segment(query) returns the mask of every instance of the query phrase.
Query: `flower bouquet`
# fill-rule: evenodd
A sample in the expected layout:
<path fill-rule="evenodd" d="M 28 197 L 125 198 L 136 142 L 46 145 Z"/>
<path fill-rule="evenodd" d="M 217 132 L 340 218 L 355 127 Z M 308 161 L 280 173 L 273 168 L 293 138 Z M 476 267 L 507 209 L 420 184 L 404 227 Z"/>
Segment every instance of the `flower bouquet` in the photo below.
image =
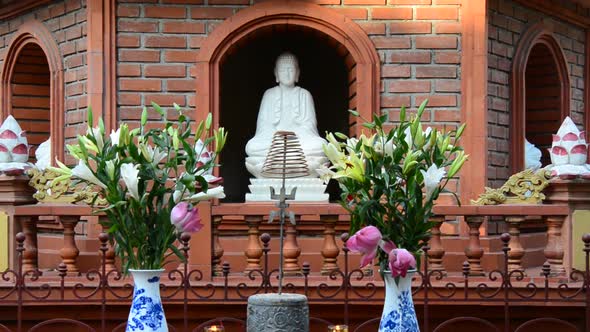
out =
<path fill-rule="evenodd" d="M 224 198 L 223 187 L 218 185 L 222 179 L 212 175 L 216 157 L 221 151 L 227 138 L 223 127 L 213 131 L 213 136 L 205 137 L 210 131 L 212 116 L 196 125 L 196 132 L 191 126 L 191 121 L 175 103 L 174 107 L 178 114 L 176 121 L 168 121 L 165 112 L 159 105 L 152 103 L 152 107 L 164 118 L 163 128 L 147 128 L 148 109 L 144 106 L 139 128 L 132 129 L 125 123 L 107 136 L 103 122 L 100 118 L 97 127 L 92 128 L 93 118 L 92 111 L 88 110 L 88 129 L 86 135 L 78 135 L 78 143 L 67 146 L 69 153 L 78 160 L 78 165 L 71 169 L 57 160 L 59 167 L 53 169 L 62 175 L 53 180 L 57 182 L 72 178 L 71 187 L 83 183 L 96 188 L 97 194 L 91 204 L 106 214 L 107 220 L 103 223 L 114 240 L 116 253 L 121 259 L 123 271 L 132 273 L 134 281 L 134 291 L 126 331 L 168 332 L 168 329 L 159 292 L 160 275 L 169 256 L 175 255 L 185 262 L 185 257 L 174 244 L 182 232 L 196 232 L 203 227 L 198 209 L 194 204 L 208 198 Z M 212 144 L 212 153 L 206 148 Z M 107 202 L 102 206 L 99 201 Z"/>
<path fill-rule="evenodd" d="M 202 200 L 224 197 L 223 187 L 218 185 L 222 179 L 211 175 L 217 157 L 226 142 L 226 133 L 222 127 L 213 131 L 211 137 L 204 137 L 210 132 L 211 116 L 196 125 L 196 131 L 191 126 L 191 121 L 175 103 L 176 121 L 167 121 L 165 112 L 158 104 L 152 103 L 152 107 L 164 118 L 163 127 L 147 129 L 148 109 L 144 107 L 139 128 L 131 129 L 125 122 L 115 131 L 106 135 L 103 122 L 100 118 L 97 127 L 92 128 L 93 119 L 92 110 L 88 111 L 88 129 L 86 135 L 78 135 L 77 144 L 67 145 L 68 152 L 79 162 L 72 170 L 57 160 L 59 167 L 53 169 L 61 174 L 55 181 L 72 180 L 72 188 L 81 182 L 96 188 L 98 194 L 92 204 L 108 216 L 104 223 L 115 242 L 115 252 L 121 259 L 123 271 L 131 269 L 161 269 L 167 262 L 167 258 L 174 254 L 184 261 L 184 256 L 173 243 L 182 232 L 195 232 L 202 228 L 198 209 L 194 204 Z M 106 201 L 105 206 L 97 206 L 97 198 Z M 207 150 L 207 146 L 212 146 L 212 151 Z"/>
<path fill-rule="evenodd" d="M 347 240 L 347 247 L 352 251 L 363 253 L 361 268 L 369 264 L 377 256 L 386 289 L 386 294 L 379 332 L 390 332 L 394 331 L 415 332 L 419 330 L 411 294 L 411 275 L 407 275 L 409 270 L 417 268 L 421 255 L 421 249 L 428 241 L 433 223 L 429 221 L 434 203 L 451 178 L 455 176 L 467 158 L 458 144 L 465 126 L 447 132 L 428 127 L 424 131 L 420 120 L 426 106 L 426 101 L 419 106 L 416 116 L 407 121 L 405 107 L 401 109 L 399 122 L 389 130 L 384 129 L 388 115 L 374 115 L 373 121 L 363 123 L 364 127 L 371 131 L 371 135 L 362 134 L 359 138 L 351 138 L 341 133 L 327 133 L 328 144 L 324 145 L 324 151 L 333 165 L 318 171 L 325 180 L 336 179 L 341 187 L 341 204 L 351 214 L 350 233 L 356 233 Z M 356 111 L 350 111 L 354 116 L 360 116 Z"/>
<path fill-rule="evenodd" d="M 320 170 L 323 178 L 337 180 L 341 189 L 341 204 L 351 215 L 350 232 L 355 234 L 346 242 L 349 249 L 363 253 L 361 267 L 368 265 L 377 256 L 381 271 L 389 270 L 394 277 L 405 276 L 408 268 L 416 268 L 416 259 L 420 259 L 421 249 L 428 241 L 433 223 L 429 221 L 434 203 L 451 178 L 455 176 L 467 158 L 458 143 L 466 125 L 460 126 L 457 130 L 443 131 L 429 127 L 424 130 L 420 119 L 428 101 L 424 101 L 419 107 L 415 116 L 408 120 L 405 107 L 401 109 L 399 122 L 386 131 L 387 115 L 375 115 L 373 121 L 362 124 L 373 134 L 369 135 L 362 134 L 359 138 L 351 138 L 341 133 L 328 133 L 324 151 L 333 165 Z M 354 116 L 360 116 L 356 111 L 350 111 Z"/>

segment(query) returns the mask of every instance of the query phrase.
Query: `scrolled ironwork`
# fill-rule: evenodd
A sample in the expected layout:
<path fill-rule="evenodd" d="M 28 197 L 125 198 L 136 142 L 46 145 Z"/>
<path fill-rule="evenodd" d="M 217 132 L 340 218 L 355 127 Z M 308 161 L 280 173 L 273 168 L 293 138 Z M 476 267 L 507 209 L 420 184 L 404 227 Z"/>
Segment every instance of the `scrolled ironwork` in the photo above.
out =
<path fill-rule="evenodd" d="M 506 318 L 510 315 L 509 307 L 534 303 L 558 303 L 581 307 L 590 303 L 590 269 L 588 265 L 584 271 L 573 270 L 567 278 L 550 278 L 550 267 L 546 264 L 540 278 L 535 277 L 536 283 L 527 282 L 522 271 L 508 271 L 507 258 L 508 250 L 504 249 L 504 266 L 489 272 L 485 277 L 474 277 L 469 275 L 469 264 L 463 264 L 460 279 L 446 280 L 444 274 L 436 270 L 430 271 L 426 262 L 421 270 L 415 274 L 413 293 L 422 296 L 417 298 L 415 303 L 427 309 L 430 305 L 458 299 L 469 303 L 480 302 L 505 308 Z M 104 314 L 109 305 L 131 301 L 133 286 L 125 279 L 119 270 L 106 271 L 106 259 L 101 260 L 101 268 L 91 270 L 80 276 L 68 276 L 65 264 L 58 267 L 58 277 L 41 275 L 36 271 L 22 272 L 23 247 L 20 241 L 21 251 L 17 251 L 17 270 L 7 270 L 0 274 L 0 293 L 1 305 L 14 305 L 21 309 L 33 304 L 80 303 L 100 306 Z M 197 269 L 189 269 L 186 264 L 163 275 L 162 297 L 164 304 L 173 303 L 182 305 L 186 314 L 190 305 L 220 300 L 244 305 L 249 295 L 276 291 L 279 269 L 269 270 L 269 237 L 263 241 L 265 249 L 262 262 L 263 270 L 251 270 L 245 275 L 246 281 L 240 281 L 241 272 L 232 273 L 228 263 L 223 264 L 223 276 L 206 282 L 207 275 Z M 349 269 L 348 247 L 343 246 L 344 255 L 341 270 L 334 270 L 328 276 L 329 281 L 319 280 L 309 264 L 303 264 L 303 276 L 292 276 L 287 278 L 285 288 L 290 291 L 307 295 L 310 303 L 342 304 L 344 308 L 343 319 L 348 320 L 349 306 L 382 301 L 380 290 L 382 286 L 375 277 L 366 276 L 361 269 Z M 586 261 L 590 261 L 590 235 L 585 242 Z M 534 318 L 520 326 L 531 326 L 542 321 Z M 378 323 L 379 318 L 375 318 L 357 327 L 373 325 Z M 184 237 L 182 250 L 188 255 L 188 238 Z M 190 330 L 186 318 L 184 330 Z M 65 321 L 75 324 L 76 319 L 69 319 Z M 435 331 L 443 326 L 452 326 L 447 324 L 436 326 Z M 39 322 L 49 327 L 50 321 Z M 101 318 L 104 325 L 105 313 Z M 507 244 L 508 236 L 503 239 Z"/>
<path fill-rule="evenodd" d="M 342 283 L 334 285 L 330 285 L 326 283 L 320 283 L 316 288 L 316 292 L 319 297 L 324 299 L 328 299 L 333 298 L 339 294 L 344 288 L 345 285 L 343 281 Z M 328 278 L 331 280 L 337 280 L 340 276 L 345 282 L 346 277 L 342 271 L 338 270 L 334 270 L 329 273 Z M 331 290 L 330 294 L 327 292 Z M 337 289 L 332 289 L 335 287 Z"/>
<path fill-rule="evenodd" d="M 446 292 L 442 292 L 438 287 L 433 287 L 430 281 L 434 275 L 436 281 L 440 281 L 444 278 L 445 274 L 439 270 L 434 271 L 429 271 L 427 275 L 426 279 L 417 289 L 428 287 L 429 291 L 436 295 L 440 299 L 447 299 L 451 298 L 455 296 L 457 292 L 457 285 L 453 282 L 448 282 L 444 284 L 442 289 Z M 420 274 L 422 277 L 423 275 L 421 272 Z"/>
<path fill-rule="evenodd" d="M 476 293 L 480 298 L 485 299 L 491 299 L 495 297 L 504 289 L 504 285 L 505 275 L 502 271 L 498 270 L 493 270 L 488 273 L 488 279 L 491 281 L 496 281 L 499 279 L 501 280 L 501 284 L 497 287 L 491 288 L 486 282 L 481 282 L 476 285 Z M 489 294 L 484 294 L 488 292 L 492 292 Z"/>
<path fill-rule="evenodd" d="M 88 271 L 83 275 L 86 279 L 85 282 L 77 283 L 74 285 L 72 290 L 75 297 L 79 299 L 89 299 L 93 296 L 97 294 L 101 289 L 103 276 L 97 269 L 93 269 Z M 99 281 L 93 289 L 89 290 L 88 284 L 86 281 L 92 282 L 96 280 Z M 86 295 L 80 295 L 79 291 L 87 290 L 90 292 Z"/>

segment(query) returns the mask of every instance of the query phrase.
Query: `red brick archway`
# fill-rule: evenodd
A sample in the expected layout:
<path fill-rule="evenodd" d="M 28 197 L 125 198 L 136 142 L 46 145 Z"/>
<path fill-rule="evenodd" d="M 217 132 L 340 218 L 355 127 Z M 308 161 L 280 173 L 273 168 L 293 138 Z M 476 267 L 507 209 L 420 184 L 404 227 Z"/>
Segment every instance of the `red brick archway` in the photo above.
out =
<path fill-rule="evenodd" d="M 513 59 L 511 77 L 511 125 L 510 129 L 511 145 L 511 169 L 512 173 L 520 172 L 524 167 L 524 140 L 526 132 L 525 115 L 527 110 L 526 81 L 526 70 L 530 59 L 531 53 L 536 46 L 542 45 L 547 55 L 552 61 L 558 78 L 559 102 L 559 110 L 562 120 L 569 114 L 570 92 L 570 83 L 567 62 L 561 47 L 549 28 L 548 28 L 541 22 L 530 27 L 523 35 L 518 45 Z"/>
<path fill-rule="evenodd" d="M 0 77 L 0 91 L 1 95 L 0 116 L 3 120 L 7 115 L 12 114 L 12 93 L 11 84 L 15 68 L 19 55 L 24 48 L 33 44 L 38 45 L 43 51 L 46 57 L 49 68 L 50 78 L 50 100 L 49 104 L 50 112 L 50 131 L 53 155 L 59 160 L 63 160 L 64 140 L 63 141 L 64 115 L 63 104 L 64 98 L 63 83 L 64 85 L 62 59 L 57 45 L 53 37 L 47 28 L 40 21 L 30 21 L 23 24 L 15 34 L 9 46 Z"/>
<path fill-rule="evenodd" d="M 353 21 L 327 8 L 301 1 L 283 0 L 277 0 L 260 3 L 241 11 L 217 27 L 204 42 L 199 52 L 196 65 L 197 73 L 197 119 L 203 119 L 211 111 L 215 127 L 219 122 L 219 85 L 220 63 L 230 47 L 244 37 L 258 29 L 273 25 L 283 24 L 302 26 L 315 29 L 331 37 L 342 45 L 349 53 L 355 78 L 350 90 L 354 90 L 354 98 L 351 102 L 351 108 L 356 108 L 363 117 L 370 119 L 374 113 L 379 113 L 380 109 L 379 89 L 380 81 L 379 71 L 380 65 L 379 57 L 372 43 L 364 31 Z M 360 126 L 351 127 L 351 131 L 356 132 L 360 131 Z"/>

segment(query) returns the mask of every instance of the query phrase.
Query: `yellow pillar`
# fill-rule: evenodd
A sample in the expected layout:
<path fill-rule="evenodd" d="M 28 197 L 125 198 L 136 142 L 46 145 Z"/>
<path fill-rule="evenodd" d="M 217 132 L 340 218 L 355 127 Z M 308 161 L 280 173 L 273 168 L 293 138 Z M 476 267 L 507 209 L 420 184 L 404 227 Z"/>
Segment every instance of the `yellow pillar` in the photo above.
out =
<path fill-rule="evenodd" d="M 8 268 L 9 256 L 9 245 L 8 220 L 8 216 L 4 211 L 0 211 L 0 272 L 4 271 Z"/>
<path fill-rule="evenodd" d="M 590 210 L 576 210 L 573 214 L 572 236 L 573 252 L 573 267 L 584 272 L 585 268 L 585 259 L 584 244 L 582 240 L 582 236 L 587 233 L 590 233 Z"/>

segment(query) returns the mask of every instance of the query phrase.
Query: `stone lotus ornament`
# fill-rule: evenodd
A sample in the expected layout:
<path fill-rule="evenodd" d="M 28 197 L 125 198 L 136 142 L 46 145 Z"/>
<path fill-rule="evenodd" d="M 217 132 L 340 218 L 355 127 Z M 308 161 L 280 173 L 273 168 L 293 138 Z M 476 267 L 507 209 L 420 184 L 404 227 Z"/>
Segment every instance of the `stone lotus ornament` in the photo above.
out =
<path fill-rule="evenodd" d="M 535 171 L 542 167 L 541 159 L 542 155 L 541 151 L 534 145 L 525 139 L 525 169 L 531 169 Z"/>
<path fill-rule="evenodd" d="M 556 134 L 552 135 L 552 145 L 549 151 L 552 165 L 547 165 L 545 169 L 551 171 L 551 175 L 566 179 L 573 178 L 580 176 L 586 178 L 590 177 L 590 165 L 586 164 L 587 160 L 588 146 L 585 139 L 585 132 L 579 130 L 570 117 L 566 117 Z"/>
<path fill-rule="evenodd" d="M 26 169 L 30 168 L 31 165 L 27 162 L 29 158 L 29 147 L 26 136 L 26 132 L 22 130 L 12 115 L 9 115 L 4 121 L 0 127 L 0 173 L 10 175 L 22 175 Z"/>
<path fill-rule="evenodd" d="M 25 131 L 23 131 L 11 114 L 5 120 L 0 127 L 0 145 L 1 145 L 12 154 L 22 154 L 23 148 L 27 150 L 28 154 L 28 145 Z M 27 160 L 22 161 L 22 156 L 17 156 L 18 161 L 12 156 L 8 162 L 13 161 L 18 162 L 26 162 Z M 17 150 L 15 151 L 15 147 Z"/>
<path fill-rule="evenodd" d="M 43 171 L 49 166 L 51 165 L 51 138 L 48 138 L 47 140 L 40 144 L 35 153 L 36 160 L 35 167 L 40 170 Z"/>

